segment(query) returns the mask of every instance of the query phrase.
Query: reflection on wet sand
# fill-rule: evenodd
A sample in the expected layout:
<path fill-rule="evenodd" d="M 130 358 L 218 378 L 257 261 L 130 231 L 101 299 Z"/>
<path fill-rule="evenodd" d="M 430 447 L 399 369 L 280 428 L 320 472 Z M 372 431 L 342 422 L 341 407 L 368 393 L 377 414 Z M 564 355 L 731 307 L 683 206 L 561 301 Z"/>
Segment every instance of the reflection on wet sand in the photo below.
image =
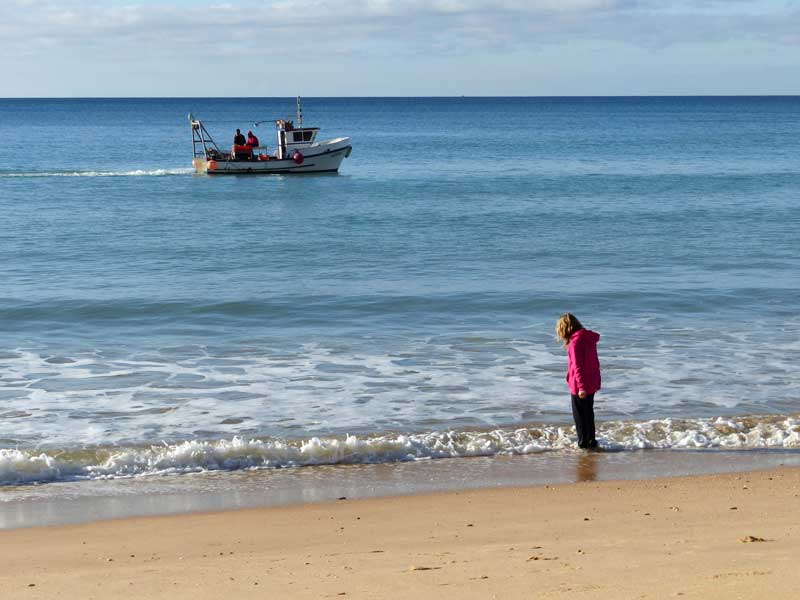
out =
<path fill-rule="evenodd" d="M 576 467 L 576 481 L 580 482 L 597 480 L 599 454 L 592 452 L 587 452 L 580 455 Z"/>

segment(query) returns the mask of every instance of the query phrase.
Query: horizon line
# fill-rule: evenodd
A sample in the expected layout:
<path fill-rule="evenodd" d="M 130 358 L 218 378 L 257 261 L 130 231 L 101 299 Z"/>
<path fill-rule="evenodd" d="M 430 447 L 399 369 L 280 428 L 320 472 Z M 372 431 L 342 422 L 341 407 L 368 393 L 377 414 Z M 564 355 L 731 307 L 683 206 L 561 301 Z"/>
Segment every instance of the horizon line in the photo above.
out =
<path fill-rule="evenodd" d="M 598 95 L 594 94 L 586 95 L 571 94 L 561 95 L 523 95 L 519 94 L 503 95 L 474 95 L 470 94 L 458 95 L 413 95 L 391 96 L 384 95 L 368 96 L 335 96 L 299 95 L 303 98 L 326 99 L 454 99 L 465 98 L 488 99 L 494 98 L 549 99 L 571 98 L 576 99 L 621 98 L 770 98 L 800 98 L 800 93 L 761 93 L 759 94 L 610 94 Z M 293 99 L 298 96 L 196 96 L 192 95 L 180 96 L 121 96 L 0 96 L 0 100 L 107 100 L 152 99 L 166 100 L 173 99 L 236 99 L 247 100 L 276 99 Z"/>

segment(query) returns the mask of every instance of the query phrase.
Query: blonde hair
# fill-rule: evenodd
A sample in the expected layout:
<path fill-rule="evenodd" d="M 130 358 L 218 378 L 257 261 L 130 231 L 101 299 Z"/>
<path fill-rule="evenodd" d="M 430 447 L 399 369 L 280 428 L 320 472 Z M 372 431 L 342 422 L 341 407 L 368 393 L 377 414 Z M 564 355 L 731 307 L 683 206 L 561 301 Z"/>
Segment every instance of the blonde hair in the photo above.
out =
<path fill-rule="evenodd" d="M 556 338 L 564 343 L 564 346 L 568 346 L 571 335 L 584 328 L 583 327 L 579 320 L 572 313 L 566 313 L 560 316 L 556 324 Z"/>

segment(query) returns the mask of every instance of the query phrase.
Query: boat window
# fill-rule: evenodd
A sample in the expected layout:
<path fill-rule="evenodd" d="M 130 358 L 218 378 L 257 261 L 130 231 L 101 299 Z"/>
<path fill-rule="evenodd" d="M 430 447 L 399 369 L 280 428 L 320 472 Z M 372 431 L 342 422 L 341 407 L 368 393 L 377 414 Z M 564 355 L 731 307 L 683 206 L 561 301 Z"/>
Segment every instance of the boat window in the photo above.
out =
<path fill-rule="evenodd" d="M 309 142 L 313 140 L 314 134 L 314 130 L 302 130 L 293 132 L 293 142 Z"/>

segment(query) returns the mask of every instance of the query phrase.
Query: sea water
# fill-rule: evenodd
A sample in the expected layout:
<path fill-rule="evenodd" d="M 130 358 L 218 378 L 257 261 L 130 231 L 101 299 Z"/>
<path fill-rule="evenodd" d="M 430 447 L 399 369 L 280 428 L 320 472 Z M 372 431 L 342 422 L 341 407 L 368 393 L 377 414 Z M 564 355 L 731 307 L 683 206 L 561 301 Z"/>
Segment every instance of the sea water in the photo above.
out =
<path fill-rule="evenodd" d="M 599 440 L 606 449 L 800 450 L 800 97 L 647 98 L 309 98 L 304 100 L 304 125 L 321 127 L 320 139 L 350 135 L 354 150 L 336 175 L 211 177 L 192 173 L 189 112 L 202 119 L 221 147 L 229 147 L 235 129 L 252 129 L 266 146 L 274 147 L 274 119 L 292 116 L 294 99 L 0 99 L 0 485 L 0 499 L 19 499 L 17 484 L 75 482 L 314 465 L 379 464 L 442 458 L 575 452 L 563 351 L 554 338 L 555 319 L 569 310 L 602 336 L 599 346 L 604 382 L 596 401 Z"/>

